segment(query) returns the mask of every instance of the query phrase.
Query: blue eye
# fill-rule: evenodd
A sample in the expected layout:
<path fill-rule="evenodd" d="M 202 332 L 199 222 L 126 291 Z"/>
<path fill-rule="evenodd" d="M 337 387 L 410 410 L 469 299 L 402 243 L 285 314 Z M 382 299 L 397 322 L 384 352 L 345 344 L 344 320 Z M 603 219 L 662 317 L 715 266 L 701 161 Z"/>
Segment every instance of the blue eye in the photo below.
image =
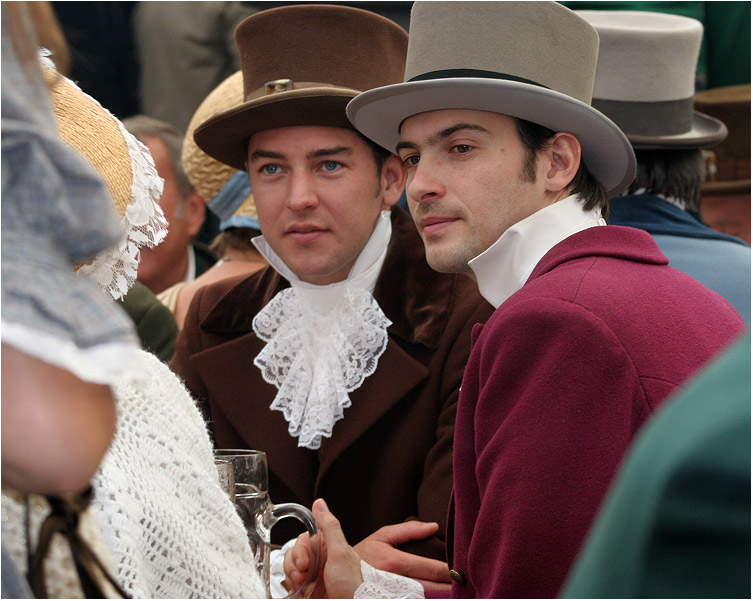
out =
<path fill-rule="evenodd" d="M 341 164 L 335 161 L 324 161 L 323 166 L 324 170 L 329 171 L 333 171 L 337 169 Z"/>
<path fill-rule="evenodd" d="M 275 174 L 279 172 L 279 166 L 275 164 L 267 164 L 262 167 L 262 171 L 266 174 L 270 175 Z"/>

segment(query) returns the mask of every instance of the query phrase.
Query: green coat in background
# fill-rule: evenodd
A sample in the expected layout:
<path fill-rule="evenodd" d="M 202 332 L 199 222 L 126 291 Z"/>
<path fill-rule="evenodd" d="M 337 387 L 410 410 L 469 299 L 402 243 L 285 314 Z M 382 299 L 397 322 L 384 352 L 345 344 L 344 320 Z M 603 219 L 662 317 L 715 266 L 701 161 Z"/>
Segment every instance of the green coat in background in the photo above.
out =
<path fill-rule="evenodd" d="M 174 354 L 176 341 L 179 331 L 176 321 L 171 311 L 144 285 L 136 281 L 125 296 L 119 301 L 134 323 L 143 348 L 154 354 L 163 362 L 168 363 Z"/>

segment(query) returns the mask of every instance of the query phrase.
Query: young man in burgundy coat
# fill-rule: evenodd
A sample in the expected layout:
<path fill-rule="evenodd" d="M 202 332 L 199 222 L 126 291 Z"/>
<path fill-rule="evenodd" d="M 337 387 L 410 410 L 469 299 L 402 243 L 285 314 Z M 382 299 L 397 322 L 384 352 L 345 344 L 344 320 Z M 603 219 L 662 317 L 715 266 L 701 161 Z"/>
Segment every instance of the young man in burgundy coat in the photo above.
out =
<path fill-rule="evenodd" d="M 467 273 L 497 310 L 483 327 L 477 325 L 459 399 L 454 448 L 454 486 L 448 521 L 448 553 L 454 597 L 483 598 L 556 597 L 618 465 L 636 432 L 670 394 L 745 329 L 741 318 L 723 298 L 672 267 L 646 231 L 606 225 L 607 199 L 628 186 L 636 168 L 630 144 L 616 125 L 589 105 L 598 50 L 598 34 L 585 20 L 555 2 L 415 2 L 412 15 L 405 82 L 365 92 L 349 103 L 348 116 L 360 132 L 386 148 L 397 151 L 407 171 L 406 196 L 431 266 L 442 273 Z M 382 582 L 344 543 L 335 518 L 320 500 L 313 505 L 329 551 L 323 579 L 331 596 L 376 595 Z M 302 542 L 285 561 L 294 581 L 306 564 L 306 547 Z M 382 587 L 384 597 L 400 587 Z"/>
<path fill-rule="evenodd" d="M 427 264 L 423 245 L 408 214 L 395 206 L 404 188 L 405 174 L 398 157 L 361 136 L 348 121 L 344 107 L 359 91 L 402 80 L 408 33 L 394 23 L 374 13 L 356 8 L 305 4 L 263 10 L 245 20 L 235 31 L 242 61 L 244 102 L 212 116 L 195 130 L 197 146 L 221 162 L 248 171 L 263 236 L 253 240 L 271 266 L 249 277 L 231 279 L 203 288 L 192 301 L 171 367 L 183 378 L 205 412 L 217 447 L 259 449 L 268 453 L 271 500 L 311 505 L 318 496 L 326 496 L 341 517 L 345 532 L 371 562 L 437 586 L 451 586 L 445 559 L 445 519 L 452 486 L 452 446 L 455 412 L 473 325 L 486 320 L 493 309 L 463 275 L 435 273 Z M 272 530 L 272 542 L 282 543 L 298 533 L 284 520 Z"/>

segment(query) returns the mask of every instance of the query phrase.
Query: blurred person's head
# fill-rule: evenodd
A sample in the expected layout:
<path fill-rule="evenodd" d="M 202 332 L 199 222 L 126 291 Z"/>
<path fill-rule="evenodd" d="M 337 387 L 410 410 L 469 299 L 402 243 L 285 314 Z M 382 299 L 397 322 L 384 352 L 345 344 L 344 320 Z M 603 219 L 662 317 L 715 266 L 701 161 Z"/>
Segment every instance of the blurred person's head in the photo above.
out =
<path fill-rule="evenodd" d="M 158 247 L 142 250 L 138 279 L 156 294 L 185 279 L 189 266 L 189 253 L 192 239 L 200 231 L 206 215 L 206 206 L 187 178 L 181 160 L 183 137 L 179 131 L 171 125 L 143 114 L 123 119 L 124 126 L 148 148 L 153 157 L 158 172 L 164 181 L 164 189 L 160 202 L 163 211 L 168 221 L 168 236 Z"/>

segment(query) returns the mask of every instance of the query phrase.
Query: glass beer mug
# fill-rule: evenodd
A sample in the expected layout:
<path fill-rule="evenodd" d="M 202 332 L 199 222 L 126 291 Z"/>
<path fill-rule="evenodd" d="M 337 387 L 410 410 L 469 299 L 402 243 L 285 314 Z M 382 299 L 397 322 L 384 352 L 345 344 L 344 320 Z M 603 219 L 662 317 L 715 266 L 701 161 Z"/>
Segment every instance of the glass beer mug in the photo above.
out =
<path fill-rule="evenodd" d="M 262 451 L 239 449 L 215 449 L 214 454 L 221 483 L 230 496 L 247 531 L 249 541 L 256 563 L 257 569 L 266 588 L 267 596 L 270 597 L 270 553 L 271 549 L 270 536 L 271 529 L 281 518 L 292 517 L 302 522 L 311 538 L 315 537 L 317 530 L 316 522 L 310 510 L 297 503 L 273 504 L 268 495 L 268 471 L 266 454 Z M 318 554 L 311 558 L 311 564 L 305 581 L 297 591 L 290 591 L 286 598 L 300 598 L 306 596 L 305 592 L 314 588 L 310 585 L 318 579 Z"/>

